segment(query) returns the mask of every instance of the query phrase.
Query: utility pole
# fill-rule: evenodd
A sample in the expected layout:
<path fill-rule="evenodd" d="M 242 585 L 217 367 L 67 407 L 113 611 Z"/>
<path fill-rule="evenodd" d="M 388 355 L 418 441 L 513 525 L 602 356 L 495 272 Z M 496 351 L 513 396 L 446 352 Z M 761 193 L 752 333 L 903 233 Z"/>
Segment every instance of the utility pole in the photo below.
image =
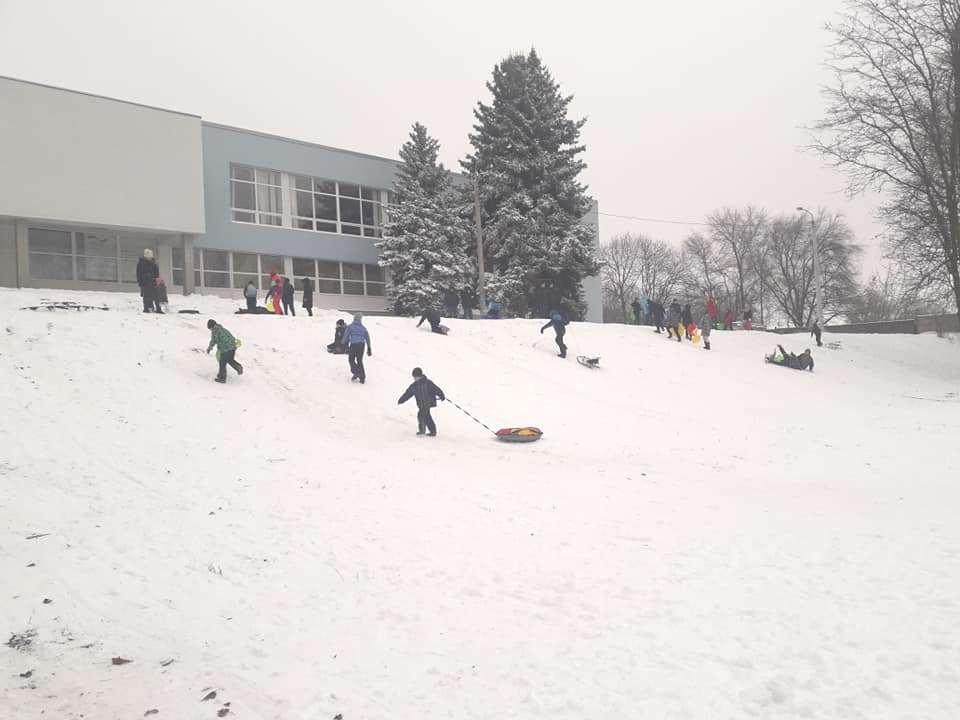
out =
<path fill-rule="evenodd" d="M 487 308 L 485 289 L 485 275 L 484 254 L 481 219 L 481 211 L 479 195 L 479 181 L 474 178 L 474 213 L 478 268 L 478 295 L 479 307 L 481 314 L 486 314 Z"/>
<path fill-rule="evenodd" d="M 822 332 L 824 325 L 823 318 L 822 295 L 822 278 L 820 262 L 819 239 L 817 234 L 815 217 L 811 211 L 799 205 L 796 209 L 807 214 L 810 218 L 813 248 L 815 295 L 814 318 Z"/>

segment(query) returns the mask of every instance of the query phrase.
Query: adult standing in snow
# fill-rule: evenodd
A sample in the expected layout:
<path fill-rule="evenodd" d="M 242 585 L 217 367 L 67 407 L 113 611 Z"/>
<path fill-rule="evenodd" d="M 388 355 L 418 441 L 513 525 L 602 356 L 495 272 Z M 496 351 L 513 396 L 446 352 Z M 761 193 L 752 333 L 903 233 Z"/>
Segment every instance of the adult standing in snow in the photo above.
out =
<path fill-rule="evenodd" d="M 679 325 L 681 321 L 682 309 L 678 301 L 674 298 L 671 302 L 667 312 L 666 321 L 666 325 L 668 333 L 668 340 L 675 336 L 679 343 L 682 339 L 679 330 Z"/>
<path fill-rule="evenodd" d="M 443 391 L 424 375 L 421 368 L 415 367 L 412 372 L 414 378 L 413 382 L 398 400 L 398 404 L 402 404 L 414 396 L 418 407 L 418 428 L 417 435 L 423 435 L 426 429 L 429 436 L 434 437 L 437 433 L 436 425 L 430 414 L 431 408 L 437 407 L 437 400 L 444 401 L 445 397 Z"/>
<path fill-rule="evenodd" d="M 257 303 L 257 289 L 253 282 L 251 281 L 246 284 L 243 294 L 245 298 L 248 312 L 252 313 L 256 311 Z"/>
<path fill-rule="evenodd" d="M 685 335 L 688 340 L 692 339 L 690 327 L 693 323 L 691 304 L 688 303 L 683 306 L 681 313 L 681 321 L 685 329 Z"/>
<path fill-rule="evenodd" d="M 312 317 L 313 299 L 314 287 L 312 279 L 308 277 L 304 277 L 302 280 L 302 293 L 303 291 L 302 307 L 307 311 L 309 316 Z"/>
<path fill-rule="evenodd" d="M 702 315 L 700 324 L 701 336 L 705 350 L 710 350 L 710 338 L 714 320 L 707 311 Z"/>
<path fill-rule="evenodd" d="M 423 311 L 419 321 L 416 327 L 420 327 L 424 321 L 428 321 L 431 329 L 431 332 L 444 335 L 441 324 L 441 317 L 439 313 L 435 308 L 427 307 Z"/>
<path fill-rule="evenodd" d="M 159 277 L 159 269 L 151 249 L 147 248 L 143 252 L 143 256 L 139 259 L 136 269 L 137 282 L 140 288 L 143 304 L 143 313 L 155 312 L 162 314 L 159 304 L 156 299 L 156 284 Z"/>
<path fill-rule="evenodd" d="M 283 276 L 282 281 L 282 292 L 281 294 L 283 310 L 284 315 L 291 314 L 289 315 L 295 316 L 295 311 L 294 302 L 295 298 L 294 293 L 294 288 L 289 278 Z"/>
<path fill-rule="evenodd" d="M 634 324 L 638 325 L 642 324 L 642 305 L 639 298 L 635 298 L 631 304 L 632 309 L 634 314 Z"/>
<path fill-rule="evenodd" d="M 211 332 L 211 338 L 206 352 L 209 354 L 211 349 L 215 346 L 217 347 L 217 357 L 219 364 L 219 372 L 214 381 L 221 383 L 226 383 L 226 366 L 230 365 L 239 375 L 243 375 L 243 366 L 234 360 L 237 347 L 237 342 L 233 335 L 225 328 L 217 323 L 213 319 L 209 319 L 207 325 Z"/>
<path fill-rule="evenodd" d="M 815 320 L 812 326 L 811 332 L 811 336 L 816 338 L 815 339 L 818 347 L 822 347 L 821 337 L 822 333 L 818 321 Z"/>
<path fill-rule="evenodd" d="M 349 364 L 353 381 L 359 380 L 361 384 L 365 384 L 365 369 L 363 363 L 363 356 L 365 347 L 368 356 L 372 356 L 372 347 L 367 329 L 362 325 L 362 313 L 356 313 L 352 323 L 344 330 L 343 342 L 347 349 Z"/>
<path fill-rule="evenodd" d="M 560 351 L 559 357 L 566 358 L 567 347 L 564 342 L 565 328 L 568 322 L 558 311 L 551 312 L 551 319 L 540 329 L 541 335 L 547 328 L 552 327 L 555 331 L 555 341 Z"/>
<path fill-rule="evenodd" d="M 753 313 L 752 309 L 746 309 L 743 314 L 743 329 L 749 331 L 753 329 L 752 319 L 753 317 Z"/>
<path fill-rule="evenodd" d="M 662 330 L 664 329 L 665 311 L 663 304 L 659 301 L 653 300 L 650 306 L 657 334 L 661 334 Z"/>

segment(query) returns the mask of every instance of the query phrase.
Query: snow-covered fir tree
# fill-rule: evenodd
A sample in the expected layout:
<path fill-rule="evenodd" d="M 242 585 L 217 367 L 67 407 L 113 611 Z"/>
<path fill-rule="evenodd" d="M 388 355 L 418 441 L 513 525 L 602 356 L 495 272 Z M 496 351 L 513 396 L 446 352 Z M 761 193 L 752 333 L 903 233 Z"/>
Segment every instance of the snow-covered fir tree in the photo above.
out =
<path fill-rule="evenodd" d="M 449 172 L 438 161 L 439 144 L 420 123 L 415 123 L 399 154 L 402 160 L 394 186 L 397 201 L 390 210 L 382 242 L 377 244 L 380 251 L 380 265 L 389 271 L 388 296 L 393 311 L 398 314 L 418 313 L 429 306 L 441 310 L 446 299 L 459 296 L 464 288 L 469 285 L 472 266 L 465 252 L 467 227 L 463 220 Z"/>
<path fill-rule="evenodd" d="M 544 315 L 555 308 L 566 312 L 569 317 L 581 317 L 585 309 L 582 297 L 582 278 L 598 272 L 594 243 L 595 228 L 581 222 L 592 203 L 578 177 L 585 165 L 578 157 L 584 150 L 578 139 L 585 120 L 571 120 L 567 109 L 573 96 L 563 96 L 556 82 L 533 49 L 527 55 L 511 55 L 494 68 L 492 80 L 486 84 L 493 98 L 490 104 L 480 102 L 475 110 L 476 123 L 470 138 L 474 151 L 463 161 L 464 170 L 479 182 L 484 228 L 484 241 L 492 275 L 487 284 L 490 297 L 502 301 L 516 313 Z"/>

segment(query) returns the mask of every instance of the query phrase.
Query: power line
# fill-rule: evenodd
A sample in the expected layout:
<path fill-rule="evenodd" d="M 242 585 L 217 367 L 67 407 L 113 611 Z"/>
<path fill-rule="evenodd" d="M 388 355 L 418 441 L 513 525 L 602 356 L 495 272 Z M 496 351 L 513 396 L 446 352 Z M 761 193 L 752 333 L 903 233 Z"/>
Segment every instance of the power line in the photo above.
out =
<path fill-rule="evenodd" d="M 658 223 L 682 225 L 689 225 L 706 226 L 708 223 L 697 221 L 687 221 L 667 219 L 662 219 L 646 217 L 632 216 L 603 212 L 598 212 L 598 214 L 603 216 L 631 220 Z"/>

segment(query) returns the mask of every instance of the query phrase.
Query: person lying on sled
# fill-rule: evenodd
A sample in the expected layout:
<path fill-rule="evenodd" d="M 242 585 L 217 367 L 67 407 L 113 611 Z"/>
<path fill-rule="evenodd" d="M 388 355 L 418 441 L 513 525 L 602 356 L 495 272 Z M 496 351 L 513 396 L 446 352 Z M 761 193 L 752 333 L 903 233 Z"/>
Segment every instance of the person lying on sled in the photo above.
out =
<path fill-rule="evenodd" d="M 777 347 L 778 352 L 766 356 L 766 360 L 771 363 L 785 366 L 793 369 L 813 371 L 814 367 L 814 362 L 809 348 L 805 349 L 799 356 L 791 352 L 786 351 L 779 343 Z"/>

